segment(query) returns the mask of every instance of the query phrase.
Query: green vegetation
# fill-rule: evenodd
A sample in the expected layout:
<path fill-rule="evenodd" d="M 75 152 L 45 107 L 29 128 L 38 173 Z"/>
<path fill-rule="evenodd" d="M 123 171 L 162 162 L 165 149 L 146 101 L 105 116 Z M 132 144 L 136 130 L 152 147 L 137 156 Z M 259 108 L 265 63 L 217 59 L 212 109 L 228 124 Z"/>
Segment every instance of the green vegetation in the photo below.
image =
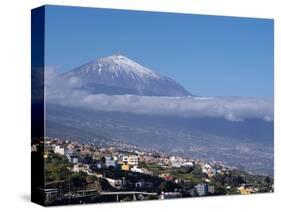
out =
<path fill-rule="evenodd" d="M 156 164 L 150 164 L 142 162 L 140 162 L 139 165 L 140 168 L 144 168 L 150 171 L 155 175 L 157 176 L 162 173 L 165 172 L 166 169 L 162 168 L 160 165 Z"/>
<path fill-rule="evenodd" d="M 273 183 L 273 179 L 267 176 L 253 175 L 243 171 L 237 170 L 229 170 L 227 174 L 217 174 L 216 176 L 210 177 L 203 173 L 201 168 L 198 164 L 193 167 L 169 168 L 165 169 L 160 166 L 156 164 L 150 164 L 140 163 L 140 167 L 145 168 L 150 171 L 157 175 L 165 173 L 175 179 L 179 179 L 184 181 L 184 183 L 180 183 L 175 186 L 174 184 L 172 188 L 170 184 L 166 182 L 162 182 L 160 186 L 160 190 L 166 191 L 181 188 L 184 189 L 189 189 L 193 188 L 197 184 L 206 183 L 206 179 L 209 185 L 214 185 L 215 189 L 215 195 L 234 194 L 238 194 L 237 188 L 244 184 L 253 186 L 260 192 L 269 192 Z"/>
<path fill-rule="evenodd" d="M 72 166 L 72 164 L 68 162 L 67 158 L 61 156 L 57 154 L 51 153 L 48 156 L 48 157 L 45 164 L 46 168 L 46 181 L 49 182 L 54 181 L 65 180 L 66 178 L 67 177 L 71 175 L 71 171 L 70 170 Z"/>
<path fill-rule="evenodd" d="M 95 171 L 99 174 L 102 174 L 104 177 L 114 179 L 121 179 L 125 181 L 125 186 L 120 190 L 129 191 L 141 191 L 157 193 L 168 192 L 181 191 L 184 197 L 191 196 L 191 191 L 196 184 L 206 183 L 214 186 L 214 193 L 208 195 L 239 194 L 237 188 L 243 185 L 249 185 L 256 189 L 257 192 L 269 192 L 273 183 L 273 179 L 269 177 L 254 175 L 238 170 L 228 170 L 214 176 L 208 176 L 202 172 L 201 165 L 197 164 L 192 167 L 171 168 L 164 168 L 157 164 L 139 162 L 139 168 L 143 168 L 151 172 L 152 175 L 133 172 L 116 169 L 103 168 Z M 46 186 L 52 188 L 59 188 L 63 194 L 71 194 L 80 193 L 77 191 L 94 190 L 98 192 L 105 191 L 116 191 L 117 189 L 112 187 L 105 178 L 98 178 L 93 175 L 89 175 L 84 172 L 73 172 L 71 169 L 73 168 L 73 164 L 68 161 L 66 157 L 50 152 L 47 159 L 45 160 L 46 172 Z M 120 201 L 128 201 L 132 200 L 132 196 L 125 196 L 120 197 Z M 141 187 L 136 187 L 135 183 L 146 182 L 146 185 Z M 157 196 L 149 196 L 144 198 L 154 199 L 159 197 Z M 105 160 L 103 157 L 101 160 Z"/>
<path fill-rule="evenodd" d="M 71 192 L 75 191 L 91 189 L 95 189 L 99 191 L 101 190 L 101 186 L 97 177 L 93 176 L 88 176 L 86 173 L 82 172 L 77 172 L 77 173 L 70 171 L 73 166 L 73 164 L 69 162 L 68 162 L 67 158 L 54 153 L 49 153 L 48 157 L 45 164 L 46 166 L 46 185 L 54 185 L 61 188 L 63 192 L 67 192 L 71 191 Z"/>

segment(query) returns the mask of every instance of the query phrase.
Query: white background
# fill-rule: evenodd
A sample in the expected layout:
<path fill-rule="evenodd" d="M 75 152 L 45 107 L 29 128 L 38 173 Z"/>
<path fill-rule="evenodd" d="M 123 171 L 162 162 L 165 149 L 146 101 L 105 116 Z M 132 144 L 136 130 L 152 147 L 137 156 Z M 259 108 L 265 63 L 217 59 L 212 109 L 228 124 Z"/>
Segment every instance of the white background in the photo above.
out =
<path fill-rule="evenodd" d="M 280 67 L 281 11 L 281 7 L 276 0 L 154 0 L 51 0 L 47 1 L 33 0 L 2 0 L 0 7 L 0 59 L 0 131 L 0 211 L 20 211 L 24 210 L 33 211 L 44 210 L 44 208 L 29 201 L 30 195 L 30 9 L 45 4 L 54 4 L 127 9 L 180 12 L 202 14 L 223 15 L 270 18 L 275 18 L 275 194 L 261 194 L 245 196 L 212 197 L 162 201 L 153 201 L 138 203 L 129 203 L 77 206 L 67 206 L 53 207 L 48 210 L 66 210 L 73 211 L 77 210 L 90 211 L 98 210 L 109 211 L 157 211 L 201 211 L 206 210 L 215 211 L 276 211 L 281 208 L 280 163 L 281 156 L 280 147 L 280 95 L 281 86 L 280 75 Z"/>

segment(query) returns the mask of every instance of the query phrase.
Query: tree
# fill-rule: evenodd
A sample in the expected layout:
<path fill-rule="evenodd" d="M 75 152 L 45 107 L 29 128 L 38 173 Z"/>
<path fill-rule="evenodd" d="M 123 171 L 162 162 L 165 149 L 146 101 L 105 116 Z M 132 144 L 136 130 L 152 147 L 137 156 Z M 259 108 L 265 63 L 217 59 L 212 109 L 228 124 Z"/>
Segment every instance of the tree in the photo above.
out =
<path fill-rule="evenodd" d="M 264 182 L 266 186 L 270 186 L 272 183 L 272 181 L 270 177 L 268 176 L 267 176 L 264 178 Z"/>
<path fill-rule="evenodd" d="M 101 161 L 104 165 L 106 161 L 106 160 L 104 156 L 102 158 L 101 156 Z"/>
<path fill-rule="evenodd" d="M 85 179 L 87 174 L 83 172 L 79 172 L 77 173 L 73 173 L 69 178 L 69 183 L 73 191 L 74 190 L 79 190 L 84 189 L 85 183 L 86 185 L 86 181 Z"/>

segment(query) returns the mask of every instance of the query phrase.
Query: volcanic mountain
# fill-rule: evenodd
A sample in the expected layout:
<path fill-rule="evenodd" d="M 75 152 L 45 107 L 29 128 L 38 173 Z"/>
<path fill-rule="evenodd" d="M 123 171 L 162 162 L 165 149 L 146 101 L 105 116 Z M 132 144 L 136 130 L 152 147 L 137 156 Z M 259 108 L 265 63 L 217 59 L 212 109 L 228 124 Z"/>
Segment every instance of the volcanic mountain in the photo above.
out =
<path fill-rule="evenodd" d="M 102 58 L 101 58 L 83 65 L 68 72 L 61 75 L 62 80 L 79 80 L 79 88 L 93 94 L 98 94 L 117 95 L 126 94 L 150 96 L 193 96 L 187 90 L 171 78 L 159 74 L 145 67 L 122 55 L 114 55 Z"/>

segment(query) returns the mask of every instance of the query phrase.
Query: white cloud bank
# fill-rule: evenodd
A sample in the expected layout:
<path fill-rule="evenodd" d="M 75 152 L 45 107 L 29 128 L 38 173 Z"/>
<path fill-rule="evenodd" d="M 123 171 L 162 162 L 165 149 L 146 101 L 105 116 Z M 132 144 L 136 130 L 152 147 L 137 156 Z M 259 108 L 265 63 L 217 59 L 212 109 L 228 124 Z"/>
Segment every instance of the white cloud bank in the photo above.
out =
<path fill-rule="evenodd" d="M 47 103 L 54 103 L 62 105 L 90 109 L 104 111 L 114 111 L 127 112 L 139 114 L 176 116 L 181 117 L 211 117 L 224 118 L 230 121 L 242 121 L 248 118 L 259 118 L 265 121 L 273 121 L 273 99 L 269 99 L 246 97 L 160 97 L 128 95 L 115 95 L 111 96 L 102 94 L 95 95 L 89 94 L 85 91 L 78 89 L 80 82 L 78 78 L 72 78 L 66 82 L 59 79 L 54 70 L 48 69 L 45 74 L 46 88 L 46 99 Z"/>

